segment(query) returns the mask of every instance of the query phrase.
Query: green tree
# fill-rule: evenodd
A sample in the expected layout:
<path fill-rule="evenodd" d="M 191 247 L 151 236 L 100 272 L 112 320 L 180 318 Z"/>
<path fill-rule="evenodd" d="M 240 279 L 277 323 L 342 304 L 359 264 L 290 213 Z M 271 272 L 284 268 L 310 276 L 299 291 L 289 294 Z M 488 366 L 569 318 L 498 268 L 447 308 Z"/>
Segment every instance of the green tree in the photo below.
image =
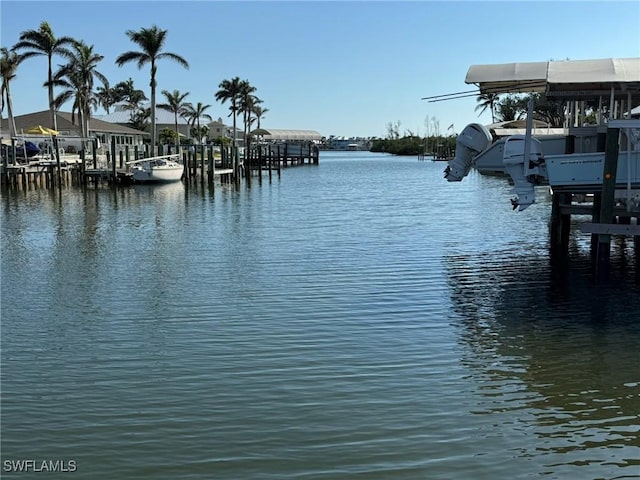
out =
<path fill-rule="evenodd" d="M 526 115 L 526 100 L 523 104 L 523 100 L 521 97 L 514 95 L 508 95 L 499 100 L 495 105 L 496 111 L 495 119 L 501 122 L 516 120 L 520 119 L 523 115 Z"/>
<path fill-rule="evenodd" d="M 246 79 L 241 82 L 241 90 L 239 100 L 239 110 L 243 115 L 243 132 L 246 146 L 248 143 L 248 133 L 250 125 L 252 122 L 251 117 L 253 106 L 262 102 L 258 97 L 253 94 L 256 90 L 256 87 L 252 86 Z"/>
<path fill-rule="evenodd" d="M 551 127 L 562 127 L 564 122 L 564 105 L 562 101 L 548 98 L 547 96 L 541 93 L 533 93 L 526 98 L 525 101 L 532 97 L 534 101 L 534 105 L 533 110 L 535 119 L 544 121 Z"/>
<path fill-rule="evenodd" d="M 168 128 L 163 128 L 159 133 L 159 140 L 164 144 L 168 144 L 172 142 L 177 143 L 179 140 L 179 136 L 177 132 L 172 130 Z"/>
<path fill-rule="evenodd" d="M 60 68 L 54 77 L 54 85 L 64 89 L 54 100 L 54 106 L 58 109 L 69 100 L 73 99 L 72 114 L 72 120 L 75 124 L 75 112 L 78 111 L 79 122 L 81 129 L 81 136 L 86 139 L 89 134 L 89 120 L 91 116 L 91 110 L 96 108 L 98 104 L 98 98 L 94 88 L 96 78 L 105 85 L 109 84 L 106 77 L 97 70 L 98 64 L 103 60 L 103 56 L 93 51 L 93 45 L 89 46 L 83 42 L 78 42 L 73 45 L 72 55 L 68 63 Z"/>
<path fill-rule="evenodd" d="M 9 127 L 9 132 L 12 137 L 16 135 L 16 129 L 13 110 L 12 98 L 10 88 L 10 83 L 16 76 L 17 69 L 23 58 L 15 50 L 2 47 L 0 50 L 0 75 L 2 82 L 0 89 L 0 112 L 4 111 L 5 104 L 7 108 Z"/>
<path fill-rule="evenodd" d="M 236 146 L 236 116 L 239 109 L 239 101 L 242 94 L 242 82 L 239 77 L 235 77 L 230 80 L 223 80 L 219 85 L 219 89 L 215 95 L 215 99 L 223 104 L 228 100 L 231 102 L 230 109 L 233 120 L 233 145 Z"/>
<path fill-rule="evenodd" d="M 475 111 L 480 110 L 479 116 L 486 111 L 487 108 L 489 108 L 491 113 L 492 123 L 495 123 L 495 105 L 498 101 L 498 97 L 499 97 L 497 93 L 481 93 L 477 98 L 478 105 L 475 107 Z"/>
<path fill-rule="evenodd" d="M 102 107 L 108 115 L 110 113 L 110 109 L 116 102 L 114 92 L 107 81 L 103 86 L 96 87 L 96 94 L 98 105 Z"/>
<path fill-rule="evenodd" d="M 142 102 L 147 101 L 148 99 L 142 90 L 136 88 L 133 79 L 130 78 L 126 81 L 122 81 L 116 84 L 113 88 L 114 99 L 116 103 L 123 102 L 125 103 L 124 108 L 128 110 L 137 110 Z"/>
<path fill-rule="evenodd" d="M 253 114 L 254 114 L 257 121 L 257 129 L 260 129 L 260 123 L 261 119 L 269 110 L 270 109 L 263 108 L 259 105 L 254 105 L 253 108 Z"/>
<path fill-rule="evenodd" d="M 150 63 L 151 114 L 151 126 L 152 154 L 155 155 L 156 149 L 156 91 L 157 83 L 156 79 L 157 69 L 157 62 L 162 59 L 168 59 L 173 60 L 187 69 L 189 68 L 188 62 L 182 57 L 174 53 L 162 51 L 167 38 L 167 31 L 159 28 L 155 25 L 149 28 L 142 28 L 138 31 L 128 30 L 126 33 L 132 42 L 140 47 L 140 51 L 129 51 L 122 54 L 116 59 L 116 65 L 122 66 L 130 62 L 136 62 L 139 69 Z"/>
<path fill-rule="evenodd" d="M 174 115 L 174 121 L 176 136 L 176 147 L 180 146 L 179 145 L 178 116 L 184 116 L 189 113 L 189 108 L 193 106 L 184 100 L 189 95 L 189 91 L 183 94 L 176 90 L 169 92 L 166 89 L 161 92 L 165 97 L 167 103 L 158 104 L 158 108 L 172 112 Z"/>
<path fill-rule="evenodd" d="M 51 120 L 51 127 L 57 131 L 57 123 L 54 104 L 53 77 L 53 71 L 52 62 L 54 54 L 69 58 L 73 55 L 67 47 L 73 46 L 76 42 L 72 37 L 64 36 L 56 39 L 49 24 L 45 21 L 40 24 L 39 30 L 29 30 L 22 32 L 19 38 L 20 41 L 13 48 L 17 50 L 27 50 L 22 53 L 22 57 L 25 59 L 37 56 L 46 56 L 48 63 L 48 74 L 46 83 L 44 84 L 48 89 L 48 95 Z"/>
<path fill-rule="evenodd" d="M 199 144 L 208 132 L 208 126 L 203 135 L 203 129 L 201 128 L 200 121 L 203 118 L 212 121 L 212 116 L 204 112 L 212 106 L 208 104 L 206 105 L 199 101 L 195 107 L 191 104 L 187 104 L 185 116 L 188 118 L 191 126 L 190 133 L 198 139 Z"/>
<path fill-rule="evenodd" d="M 145 108 L 140 106 L 136 109 L 131 111 L 130 119 L 128 125 L 137 130 L 144 131 L 149 131 L 151 114 L 151 108 Z"/>
<path fill-rule="evenodd" d="M 190 133 L 192 137 L 197 139 L 200 144 L 204 138 L 206 138 L 209 132 L 209 127 L 206 125 L 201 125 L 203 126 L 193 127 L 190 129 Z"/>

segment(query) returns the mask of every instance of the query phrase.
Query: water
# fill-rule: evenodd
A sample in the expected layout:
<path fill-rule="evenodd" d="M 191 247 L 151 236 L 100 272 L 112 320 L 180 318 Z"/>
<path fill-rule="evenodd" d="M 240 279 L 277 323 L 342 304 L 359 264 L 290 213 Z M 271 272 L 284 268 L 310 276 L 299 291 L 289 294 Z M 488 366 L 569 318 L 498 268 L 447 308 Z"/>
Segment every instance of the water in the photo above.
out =
<path fill-rule="evenodd" d="M 546 224 L 551 206 L 542 188 L 539 203 L 522 212 L 511 212 L 507 182 L 473 174 L 458 185 L 442 180 L 443 164 L 357 152 L 322 153 L 320 165 L 286 169 L 282 178 L 238 190 L 218 186 L 214 193 L 175 185 L 119 189 L 12 192 L 2 193 L 2 477 L 39 478 L 40 473 L 14 473 L 10 462 L 24 459 L 72 462 L 74 478 L 367 479 L 514 479 L 518 478 L 591 479 L 640 478 L 640 267 L 631 240 L 614 240 L 611 283 L 595 287 L 590 277 L 588 239 L 574 227 L 567 270 L 550 267 Z"/>

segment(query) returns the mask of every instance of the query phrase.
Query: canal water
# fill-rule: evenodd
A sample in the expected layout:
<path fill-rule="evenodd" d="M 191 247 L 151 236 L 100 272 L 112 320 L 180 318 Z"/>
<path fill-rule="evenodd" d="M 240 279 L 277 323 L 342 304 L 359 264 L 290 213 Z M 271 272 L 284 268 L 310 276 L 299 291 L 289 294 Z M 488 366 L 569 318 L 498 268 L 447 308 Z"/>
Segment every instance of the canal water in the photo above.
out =
<path fill-rule="evenodd" d="M 589 265 L 589 239 L 574 225 L 568 256 L 562 266 L 550 262 L 547 225 L 551 200 L 541 187 L 537 204 L 522 212 L 511 211 L 507 181 L 472 174 L 460 184 L 448 184 L 442 177 L 443 163 L 358 152 L 321 152 L 320 165 L 291 168 L 261 185 L 188 189 L 181 184 L 91 190 L 3 192 L 1 212 L 1 284 L 2 478 L 41 478 L 41 469 L 74 470 L 73 478 L 290 479 L 595 479 L 640 478 L 640 266 L 631 240 L 614 239 L 611 282 L 594 286 Z"/>

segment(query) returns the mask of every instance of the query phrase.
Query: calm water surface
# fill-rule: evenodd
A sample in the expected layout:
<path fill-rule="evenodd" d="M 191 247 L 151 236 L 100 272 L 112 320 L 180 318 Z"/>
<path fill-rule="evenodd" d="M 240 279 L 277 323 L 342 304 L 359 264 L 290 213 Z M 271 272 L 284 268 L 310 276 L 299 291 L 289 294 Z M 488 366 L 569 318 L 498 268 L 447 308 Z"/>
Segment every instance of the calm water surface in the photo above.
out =
<path fill-rule="evenodd" d="M 2 477 L 41 478 L 42 473 L 10 473 L 6 462 L 23 459 L 76 461 L 74 478 L 362 479 L 612 479 L 640 477 L 640 265 L 631 240 L 614 240 L 612 282 L 599 287 L 591 283 L 588 236 L 573 233 L 567 270 L 550 266 L 546 224 L 551 206 L 542 188 L 539 203 L 523 212 L 511 212 L 507 182 L 473 174 L 458 185 L 442 180 L 443 164 L 354 152 L 321 154 L 321 164 L 283 170 L 282 178 L 247 188 L 186 189 L 182 184 L 93 190 L 3 192 L 1 213 Z"/>

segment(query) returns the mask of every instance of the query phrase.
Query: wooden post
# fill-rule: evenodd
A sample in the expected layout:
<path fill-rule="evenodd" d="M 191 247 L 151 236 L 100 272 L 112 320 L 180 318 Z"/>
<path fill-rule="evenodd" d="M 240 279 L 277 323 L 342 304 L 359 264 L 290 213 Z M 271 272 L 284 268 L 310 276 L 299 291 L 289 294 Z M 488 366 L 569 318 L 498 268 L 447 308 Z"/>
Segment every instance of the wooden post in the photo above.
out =
<path fill-rule="evenodd" d="M 58 144 L 58 140 L 56 135 L 52 136 L 53 141 L 53 145 L 55 153 L 56 163 L 56 175 L 58 186 L 60 186 L 62 178 L 61 177 L 61 165 L 59 149 Z"/>
<path fill-rule="evenodd" d="M 258 165 L 258 169 L 259 181 L 260 185 L 262 182 L 262 175 L 263 149 L 261 145 L 257 145 L 257 153 L 258 159 L 257 158 Z"/>
<path fill-rule="evenodd" d="M 93 168 L 96 169 L 97 169 L 97 139 L 94 139 L 93 142 L 93 154 L 92 152 Z"/>
<path fill-rule="evenodd" d="M 112 181 L 114 186 L 115 186 L 116 176 L 116 138 L 112 136 L 111 149 L 111 181 Z"/>
<path fill-rule="evenodd" d="M 84 188 L 86 185 L 85 181 L 86 175 L 85 176 L 86 159 L 86 152 L 85 148 L 82 148 L 80 152 L 80 156 L 81 162 L 79 176 L 79 182 Z"/>
<path fill-rule="evenodd" d="M 201 186 L 205 185 L 204 184 L 205 172 L 205 147 L 202 143 L 200 146 L 201 172 Z"/>
<path fill-rule="evenodd" d="M 251 151 L 246 147 L 245 146 L 244 155 L 244 172 L 248 187 L 251 187 L 251 170 L 252 166 Z"/>
<path fill-rule="evenodd" d="M 619 147 L 618 141 L 620 132 L 620 128 L 608 128 L 607 131 L 604 168 L 601 199 L 600 218 L 600 223 L 609 224 L 613 222 L 615 201 L 615 189 L 618 159 Z M 611 234 L 596 234 L 595 271 L 597 280 L 605 280 L 608 276 L 609 270 L 610 252 Z"/>
<path fill-rule="evenodd" d="M 7 154 L 3 155 L 2 158 L 2 176 L 1 180 L 2 184 L 8 184 L 8 150 L 10 149 L 7 149 Z"/>
<path fill-rule="evenodd" d="M 212 147 L 208 148 L 207 147 L 208 161 L 208 169 L 207 173 L 208 177 L 208 184 L 211 186 L 215 185 L 214 184 L 215 166 L 215 160 L 213 152 L 213 145 L 210 146 Z"/>
<path fill-rule="evenodd" d="M 236 188 L 239 188 L 240 182 L 239 168 L 239 164 L 238 147 L 234 144 L 232 148 L 233 170 L 234 184 Z"/>
<path fill-rule="evenodd" d="M 188 186 L 190 177 L 188 152 L 183 152 L 183 176 L 185 182 Z"/>

